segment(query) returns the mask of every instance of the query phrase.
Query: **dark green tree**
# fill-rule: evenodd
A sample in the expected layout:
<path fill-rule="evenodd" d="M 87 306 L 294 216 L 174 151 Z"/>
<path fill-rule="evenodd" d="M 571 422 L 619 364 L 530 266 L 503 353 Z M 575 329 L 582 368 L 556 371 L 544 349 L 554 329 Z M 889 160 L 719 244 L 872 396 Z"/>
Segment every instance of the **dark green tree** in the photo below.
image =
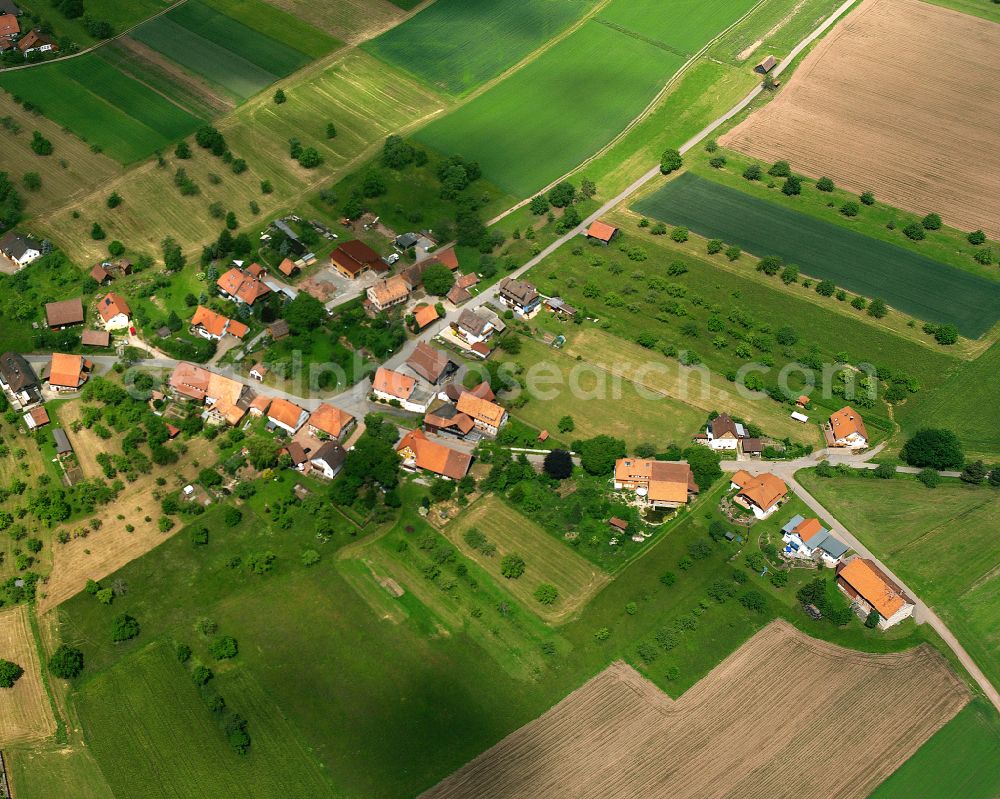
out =
<path fill-rule="evenodd" d="M 946 429 L 924 428 L 915 433 L 904 445 L 899 455 L 909 466 L 928 467 L 940 470 L 949 470 L 960 469 L 964 463 L 964 453 L 958 438 L 952 431 Z"/>

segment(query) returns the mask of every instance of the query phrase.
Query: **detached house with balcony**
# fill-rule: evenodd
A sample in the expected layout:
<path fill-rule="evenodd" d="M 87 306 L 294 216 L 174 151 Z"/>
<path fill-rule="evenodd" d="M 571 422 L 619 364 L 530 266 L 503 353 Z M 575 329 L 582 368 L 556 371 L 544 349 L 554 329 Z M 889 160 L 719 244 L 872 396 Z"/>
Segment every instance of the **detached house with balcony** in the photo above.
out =
<path fill-rule="evenodd" d="M 240 304 L 252 305 L 258 300 L 271 293 L 271 289 L 264 282 L 264 269 L 257 264 L 253 264 L 245 269 L 233 266 L 217 280 L 217 287 L 222 295 Z"/>
<path fill-rule="evenodd" d="M 846 406 L 830 416 L 827 437 L 829 442 L 832 446 L 859 449 L 867 447 L 869 439 L 862 417 L 851 406 Z"/>
<path fill-rule="evenodd" d="M 524 317 L 530 317 L 539 309 L 542 297 L 530 283 L 505 276 L 500 282 L 498 288 L 500 302 L 507 308 Z"/>
<path fill-rule="evenodd" d="M 249 327 L 243 323 L 229 318 L 199 304 L 190 322 L 192 332 L 208 340 L 218 340 L 228 334 L 241 339 L 249 332 Z"/>
<path fill-rule="evenodd" d="M 110 292 L 98 302 L 98 312 L 105 330 L 109 331 L 129 328 L 131 311 L 123 297 L 113 292 Z"/>
<path fill-rule="evenodd" d="M 763 519 L 767 518 L 776 511 L 788 494 L 788 489 L 784 482 L 774 474 L 765 473 L 755 477 L 742 469 L 734 473 L 731 479 L 731 487 L 738 490 L 734 498 L 735 502 L 753 513 L 756 518 Z"/>
<path fill-rule="evenodd" d="M 495 437 L 499 431 L 508 420 L 508 413 L 503 407 L 487 399 L 478 396 L 465 390 L 460 396 L 456 405 L 457 411 L 470 417 L 473 421 L 476 429 L 490 437 Z"/>
<path fill-rule="evenodd" d="M 386 402 L 396 401 L 405 410 L 417 413 L 425 413 L 433 399 L 433 395 L 418 388 L 417 381 L 413 378 L 385 367 L 380 367 L 376 372 L 372 382 L 372 391 L 376 398 Z"/>
<path fill-rule="evenodd" d="M 366 294 L 372 310 L 380 313 L 398 305 L 405 303 L 409 297 L 409 287 L 402 276 L 398 275 L 380 281 L 368 288 Z"/>
<path fill-rule="evenodd" d="M 820 560 L 829 567 L 834 567 L 848 550 L 848 546 L 834 536 L 829 530 L 825 529 L 817 518 L 806 519 L 800 515 L 795 515 L 782 529 L 782 539 L 785 544 L 783 555 L 788 558 Z"/>

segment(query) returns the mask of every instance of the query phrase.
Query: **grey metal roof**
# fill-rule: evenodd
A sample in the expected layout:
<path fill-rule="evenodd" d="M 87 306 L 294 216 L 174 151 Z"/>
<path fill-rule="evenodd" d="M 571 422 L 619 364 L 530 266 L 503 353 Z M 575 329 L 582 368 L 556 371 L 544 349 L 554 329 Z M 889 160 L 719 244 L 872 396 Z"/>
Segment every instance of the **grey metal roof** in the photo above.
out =
<path fill-rule="evenodd" d="M 62 454 L 72 452 L 73 449 L 65 432 L 59 428 L 52 429 L 53 436 L 56 447 L 57 454 Z"/>
<path fill-rule="evenodd" d="M 812 544 L 813 548 L 820 548 L 832 557 L 837 558 L 841 557 L 848 551 L 849 547 L 827 530 L 824 537 Z"/>
<path fill-rule="evenodd" d="M 796 515 L 784 526 L 782 528 L 782 533 L 789 533 L 793 530 L 803 521 L 804 521 L 804 517 L 800 515 Z"/>

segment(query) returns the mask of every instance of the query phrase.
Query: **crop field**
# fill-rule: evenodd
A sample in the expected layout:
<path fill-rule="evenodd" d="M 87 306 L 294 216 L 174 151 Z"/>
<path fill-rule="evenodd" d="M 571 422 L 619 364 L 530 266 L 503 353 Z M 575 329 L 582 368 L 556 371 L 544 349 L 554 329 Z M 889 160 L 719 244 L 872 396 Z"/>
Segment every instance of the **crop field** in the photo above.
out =
<path fill-rule="evenodd" d="M 353 43 L 368 39 L 392 26 L 403 16 L 402 7 L 387 0 L 335 0 L 331 2 L 317 3 L 312 0 L 267 0 L 269 5 L 287 11 L 317 29 L 324 31 L 342 41 Z M 243 0 L 211 0 L 213 6 L 219 8 L 241 3 Z"/>
<path fill-rule="evenodd" d="M 923 799 L 951 799 L 959 796 L 965 799 L 993 799 L 1000 794 L 1000 720 L 995 709 L 983 700 L 977 699 L 966 706 L 947 724 L 939 730 L 908 760 L 871 795 L 870 799 L 909 799 L 918 795 Z"/>
<path fill-rule="evenodd" d="M 270 796 L 324 796 L 334 792 L 328 778 L 287 720 L 275 710 L 262 691 L 244 672 L 217 679 L 220 692 L 230 700 L 249 721 L 255 734 L 250 754 L 241 759 L 232 752 L 183 666 L 166 643 L 153 643 L 86 683 L 75 696 L 87 740 L 115 794 L 171 797 L 265 795 Z"/>
<path fill-rule="evenodd" d="M 1000 151 L 995 126 L 980 124 L 982 110 L 1000 104 L 1000 65 L 994 55 L 1000 47 L 1000 28 L 988 21 L 914 0 L 871 0 L 850 16 L 814 48 L 776 98 L 721 138 L 721 143 L 765 160 L 785 159 L 812 176 L 826 175 L 856 192 L 870 190 L 885 201 L 920 214 L 937 211 L 948 224 L 967 230 L 981 228 L 994 238 L 1000 238 Z M 957 53 L 944 64 L 939 57 L 943 52 Z"/>
<path fill-rule="evenodd" d="M 918 395 L 899 409 L 898 418 L 904 432 L 912 434 L 917 429 L 930 423 L 951 429 L 959 436 L 968 456 L 982 458 L 987 462 L 993 461 L 1000 450 L 1000 428 L 993 423 L 992 414 L 982 412 L 995 401 L 997 376 L 1000 372 L 1000 342 L 991 347 L 975 360 L 954 369 L 938 389 L 923 396 Z"/>
<path fill-rule="evenodd" d="M 895 308 L 928 321 L 953 324 L 967 337 L 978 338 L 1000 318 L 1000 283 L 940 263 L 904 249 L 764 200 L 686 172 L 635 204 L 635 211 L 672 224 L 684 226 L 708 238 L 719 238 L 739 246 L 758 257 L 778 255 L 788 263 L 798 264 L 805 275 L 833 281 L 839 286 L 868 297 L 880 297 Z"/>
<path fill-rule="evenodd" d="M 527 607 L 550 623 L 560 623 L 575 614 L 609 579 L 593 564 L 499 499 L 492 495 L 479 501 L 444 529 L 450 540 L 491 575 L 493 580 L 508 590 Z M 526 563 L 526 573 L 516 580 L 505 580 L 499 572 L 500 559 L 509 552 L 521 555 Z M 487 557 L 466 543 L 462 536 L 472 528 L 479 530 L 496 548 L 495 554 Z M 560 598 L 551 606 L 540 605 L 532 595 L 539 583 L 550 583 L 558 589 Z"/>
<path fill-rule="evenodd" d="M 803 484 L 847 526 L 926 601 L 937 610 L 993 684 L 1000 683 L 1000 569 L 997 564 L 997 540 L 1000 535 L 1000 494 L 990 488 L 951 484 L 928 489 L 915 480 L 869 481 L 853 478 L 823 479 L 805 471 Z"/>
<path fill-rule="evenodd" d="M 366 50 L 438 90 L 452 94 L 462 94 L 499 75 L 564 30 L 588 11 L 594 0 L 547 0 L 535 3 L 525 3 L 520 0 L 488 0 L 470 3 L 465 0 L 438 0 L 414 16 L 363 46 Z"/>
<path fill-rule="evenodd" d="M 185 111 L 148 87 L 123 74 L 93 53 L 76 58 L 57 61 L 40 68 L 0 73 L 0 86 L 12 94 L 31 101 L 52 121 L 71 130 L 86 141 L 102 148 L 111 157 L 126 165 L 142 159 L 173 141 L 191 134 L 203 121 Z M 74 97 L 74 103 L 66 102 L 66 97 Z"/>
<path fill-rule="evenodd" d="M 240 99 L 248 98 L 282 77 L 305 65 L 313 56 L 256 30 L 196 0 L 192 0 L 174 10 L 143 25 L 131 34 L 133 38 L 160 52 L 183 67 L 201 75 L 220 85 Z M 330 38 L 326 52 L 333 50 L 337 43 Z M 304 46 L 318 52 L 324 48 L 308 47 L 309 39 Z"/>
<path fill-rule="evenodd" d="M 312 58 L 320 58 L 340 46 L 341 42 L 324 31 L 322 26 L 302 18 L 291 10 L 282 7 L 283 3 L 267 0 L 200 0 L 193 4 L 189 2 L 184 8 L 184 25 L 230 48 L 232 41 L 227 38 L 232 32 L 230 22 L 218 16 L 236 20 L 254 31 Z M 331 7 L 329 13 L 333 13 L 350 0 L 335 0 L 318 5 Z M 254 38 L 241 33 L 241 48 L 253 47 Z M 371 4 L 374 8 L 374 14 L 378 15 L 377 2 Z M 271 67 L 266 61 L 264 66 Z"/>
<path fill-rule="evenodd" d="M 757 634 L 679 700 L 672 701 L 623 662 L 612 665 L 538 719 L 526 725 L 423 795 L 421 799 L 499 799 L 525 796 L 634 797 L 655 792 L 677 798 L 782 795 L 820 799 L 862 799 L 966 704 L 969 694 L 941 656 L 926 646 L 891 655 L 865 655 L 816 641 L 778 621 Z M 802 740 L 821 740 L 839 754 L 834 758 L 798 758 Z"/>
<path fill-rule="evenodd" d="M 747 0 L 671 0 L 667 4 L 657 0 L 614 0 L 597 12 L 596 21 L 608 24 L 630 35 L 650 40 L 665 48 L 689 58 L 703 46 L 707 40 L 733 22 L 752 7 L 754 3 Z"/>
<path fill-rule="evenodd" d="M 85 797 L 89 799 L 116 799 L 91 753 L 81 742 L 70 745 L 53 743 L 39 744 L 5 749 L 4 758 L 15 796 L 19 799 L 49 799 L 67 797 Z"/>
<path fill-rule="evenodd" d="M 588 355 L 582 363 L 568 354 L 535 341 L 524 340 L 519 355 L 501 357 L 525 365 L 527 369 L 545 370 L 537 392 L 529 392 L 529 403 L 514 411 L 513 415 L 536 428 L 555 431 L 561 418 L 569 413 L 575 422 L 574 437 L 585 438 L 606 434 L 623 439 L 630 445 L 647 442 L 662 444 L 674 442 L 684 446 L 705 420 L 707 413 L 662 391 L 656 386 L 645 392 L 634 383 L 612 371 L 607 364 Z M 544 378 L 554 374 L 559 381 L 549 384 Z"/>
<path fill-rule="evenodd" d="M 0 659 L 12 661 L 23 669 L 24 673 L 12 688 L 0 689 L 0 746 L 46 738 L 55 731 L 55 722 L 41 676 L 38 654 L 28 615 L 29 609 L 23 605 L 0 611 Z"/>
<path fill-rule="evenodd" d="M 248 207 L 251 200 L 258 202 L 262 216 L 289 204 L 352 165 L 356 159 L 390 133 L 439 110 L 441 102 L 420 85 L 392 71 L 368 55 L 357 52 L 289 89 L 289 100 L 279 108 L 266 97 L 251 101 L 216 123 L 234 152 L 249 162 L 246 173 L 233 175 L 220 160 L 192 144 L 193 158 L 182 162 L 168 157 L 168 169 L 159 169 L 154 161 L 133 169 L 117 184 L 100 188 L 76 205 L 45 217 L 41 222 L 51 237 L 83 262 L 106 254 L 106 242 L 94 242 L 89 234 L 92 221 L 100 221 L 110 239 L 118 239 L 135 248 L 157 254 L 162 239 L 169 234 L 189 250 L 218 235 L 221 223 L 210 216 L 209 206 L 216 201 L 235 211 L 241 223 L 251 223 L 254 219 Z M 306 170 L 288 157 L 288 138 L 293 135 L 319 150 L 325 161 L 318 169 Z M 175 169 L 181 165 L 201 191 L 196 197 L 183 197 L 172 183 Z M 125 200 L 119 208 L 108 210 L 103 202 L 113 187 Z M 270 180 L 275 192 L 267 195 L 261 193 L 260 180 Z M 336 124 L 337 138 L 325 138 L 327 122 Z M 80 219 L 72 219 L 71 211 L 78 210 Z"/>

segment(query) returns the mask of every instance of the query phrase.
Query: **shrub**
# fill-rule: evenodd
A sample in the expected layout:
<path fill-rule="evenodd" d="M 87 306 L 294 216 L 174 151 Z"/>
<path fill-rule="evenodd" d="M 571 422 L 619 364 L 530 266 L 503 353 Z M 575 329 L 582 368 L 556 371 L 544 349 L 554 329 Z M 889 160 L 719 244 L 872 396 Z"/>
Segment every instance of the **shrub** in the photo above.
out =
<path fill-rule="evenodd" d="M 274 553 L 270 551 L 251 553 L 247 560 L 247 564 L 251 572 L 255 574 L 262 575 L 271 571 L 276 557 Z"/>
<path fill-rule="evenodd" d="M 940 216 L 935 213 L 928 213 L 923 219 L 921 223 L 924 228 L 928 230 L 939 230 L 942 226 L 942 221 Z"/>
<path fill-rule="evenodd" d="M 213 672 L 208 668 L 202 665 L 197 665 L 192 671 L 191 676 L 194 683 L 199 686 L 205 686 L 214 676 Z"/>
<path fill-rule="evenodd" d="M 982 484 L 987 478 L 989 471 L 981 459 L 967 464 L 965 468 L 960 475 L 960 479 L 964 482 L 976 485 Z"/>
<path fill-rule="evenodd" d="M 946 345 L 952 345 L 956 343 L 959 336 L 957 328 L 954 325 L 947 324 L 936 327 L 934 334 L 935 339 L 939 344 Z"/>
<path fill-rule="evenodd" d="M 915 222 L 909 224 L 903 228 L 903 232 L 906 237 L 912 240 L 917 241 L 923 240 L 925 237 L 924 227 Z"/>
<path fill-rule="evenodd" d="M 688 229 L 684 227 L 675 227 L 671 233 L 671 239 L 676 242 L 681 243 L 688 241 L 689 235 Z"/>
<path fill-rule="evenodd" d="M 192 654 L 191 646 L 182 643 L 177 645 L 175 652 L 178 661 L 185 664 L 190 658 Z"/>
<path fill-rule="evenodd" d="M 287 101 L 287 97 L 285 93 L 282 89 L 278 89 L 273 96 L 273 102 L 278 105 L 285 103 Z"/>
<path fill-rule="evenodd" d="M 772 165 L 768 170 L 768 175 L 775 177 L 789 177 L 791 174 L 790 166 L 787 161 L 779 160 Z"/>
<path fill-rule="evenodd" d="M 749 589 L 741 594 L 738 601 L 746 608 L 752 612 L 761 613 L 766 610 L 767 604 L 765 596 L 760 592 L 755 589 Z"/>
<path fill-rule="evenodd" d="M 235 638 L 228 636 L 218 636 L 209 646 L 209 652 L 216 660 L 230 659 L 236 656 L 238 652 L 238 644 Z"/>
<path fill-rule="evenodd" d="M 81 673 L 84 667 L 84 657 L 82 651 L 75 647 L 65 644 L 61 644 L 50 657 L 48 662 L 49 670 L 56 676 L 62 679 L 73 679 Z"/>
<path fill-rule="evenodd" d="M 606 627 L 602 627 L 597 630 L 594 634 L 594 638 L 599 641 L 603 641 L 607 640 L 610 636 L 610 629 Z"/>
<path fill-rule="evenodd" d="M 917 479 L 928 488 L 935 488 L 940 485 L 943 479 L 937 470 L 930 468 L 925 468 L 917 475 Z"/>
<path fill-rule="evenodd" d="M 860 206 L 855 201 L 847 201 L 841 206 L 840 211 L 841 214 L 847 217 L 855 217 L 859 214 Z"/>
<path fill-rule="evenodd" d="M 203 546 L 208 544 L 209 535 L 207 527 L 200 527 L 191 530 L 191 540 L 193 545 L 198 546 Z"/>
<path fill-rule="evenodd" d="M 668 149 L 661 155 L 661 173 L 668 174 L 680 168 L 683 164 L 683 160 L 681 155 L 677 149 Z"/>
<path fill-rule="evenodd" d="M 782 193 L 788 196 L 793 196 L 801 194 L 801 180 L 797 176 L 789 175 L 785 180 L 781 188 Z"/>
<path fill-rule="evenodd" d="M 725 254 L 726 258 L 730 261 L 734 261 L 740 258 L 742 251 L 740 247 L 735 245 L 732 245 L 725 249 Z"/>
<path fill-rule="evenodd" d="M 868 307 L 868 314 L 874 318 L 879 319 L 884 318 L 888 312 L 887 306 L 884 300 L 880 298 L 874 298 L 870 303 Z"/>
<path fill-rule="evenodd" d="M 747 180 L 752 181 L 756 181 L 760 179 L 762 175 L 761 167 L 755 163 L 750 165 L 743 171 L 742 176 Z"/>
<path fill-rule="evenodd" d="M 667 571 L 662 574 L 660 578 L 660 582 L 665 586 L 669 587 L 673 585 L 676 581 L 676 577 L 675 573 L 671 571 Z"/>
<path fill-rule="evenodd" d="M 722 168 L 727 164 L 727 160 L 724 156 L 720 155 L 714 157 L 710 159 L 709 163 L 711 167 L 718 169 Z"/>
<path fill-rule="evenodd" d="M 881 463 L 875 468 L 873 473 L 877 478 L 884 479 L 893 479 L 896 474 L 895 466 L 891 463 Z"/>
<path fill-rule="evenodd" d="M 832 192 L 834 189 L 834 184 L 831 178 L 826 177 L 822 177 L 816 181 L 816 189 L 823 192 Z"/>
<path fill-rule="evenodd" d="M 120 642 L 132 639 L 139 635 L 140 631 L 140 626 L 137 620 L 128 614 L 121 614 L 113 619 L 112 628 L 112 640 L 115 642 Z"/>
<path fill-rule="evenodd" d="M 235 527 L 242 521 L 242 514 L 240 510 L 231 506 L 227 507 L 223 515 L 223 522 L 229 527 Z"/>
<path fill-rule="evenodd" d="M 851 304 L 855 309 L 860 310 L 864 310 L 867 305 L 867 300 L 863 297 L 857 296 L 852 299 Z"/>
<path fill-rule="evenodd" d="M 526 567 L 525 563 L 522 557 L 513 553 L 511 553 L 504 556 L 501 560 L 500 566 L 501 574 L 508 579 L 516 579 L 523 575 Z"/>
<path fill-rule="evenodd" d="M 708 255 L 716 254 L 722 251 L 724 246 L 722 240 L 716 239 L 710 239 L 706 245 L 706 250 Z"/>
<path fill-rule="evenodd" d="M 315 550 L 311 549 L 306 549 L 301 554 L 301 562 L 303 566 L 308 567 L 312 566 L 318 563 L 321 558 L 319 553 Z"/>
<path fill-rule="evenodd" d="M 544 605 L 551 605 L 555 603 L 559 596 L 557 588 L 551 584 L 543 583 L 538 586 L 534 592 L 534 596 L 537 601 Z"/>
<path fill-rule="evenodd" d="M 14 662 L 3 659 L 0 659 L 0 688 L 11 688 L 24 673 L 23 668 Z"/>
<path fill-rule="evenodd" d="M 986 238 L 985 234 L 981 229 L 968 233 L 967 239 L 970 244 L 978 246 L 986 242 Z"/>
<path fill-rule="evenodd" d="M 974 253 L 974 260 L 979 264 L 988 266 L 994 264 L 995 257 L 992 249 L 988 248 L 981 248 Z"/>
<path fill-rule="evenodd" d="M 873 192 L 867 191 L 862 193 L 859 197 L 860 202 L 867 206 L 872 206 L 875 202 L 875 198 Z"/>

